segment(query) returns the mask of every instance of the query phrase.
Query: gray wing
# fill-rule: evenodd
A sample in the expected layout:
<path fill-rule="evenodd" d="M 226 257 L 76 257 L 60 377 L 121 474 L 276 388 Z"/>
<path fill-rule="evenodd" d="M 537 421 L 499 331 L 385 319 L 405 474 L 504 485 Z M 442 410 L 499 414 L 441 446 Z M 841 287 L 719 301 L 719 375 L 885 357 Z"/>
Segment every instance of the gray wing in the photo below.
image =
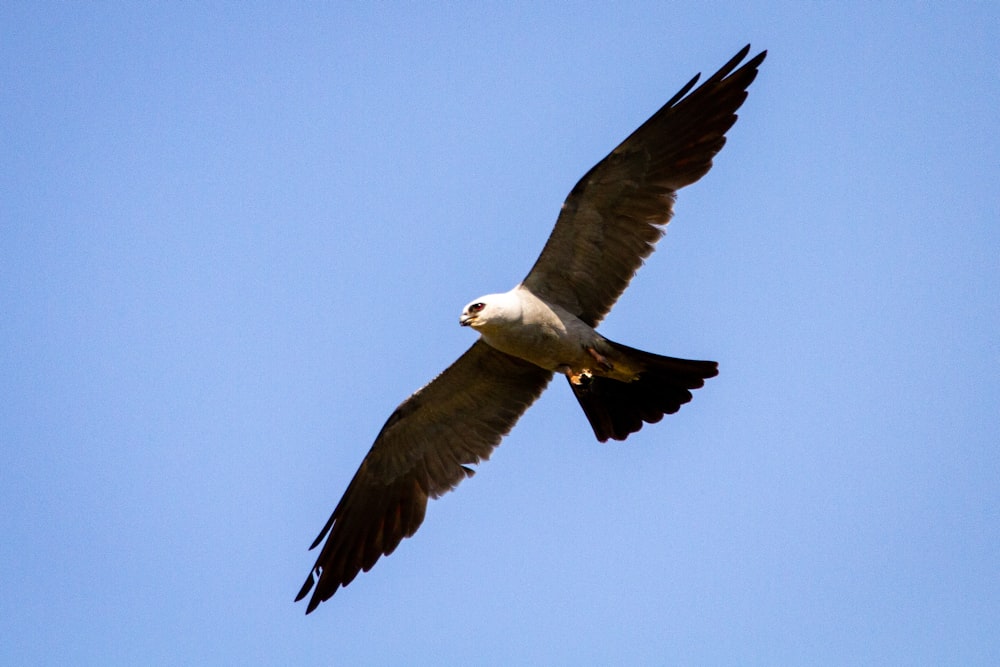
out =
<path fill-rule="evenodd" d="M 455 488 L 464 479 L 474 473 L 468 466 L 487 459 L 495 446 L 545 388 L 552 376 L 551 372 L 508 355 L 478 341 L 438 377 L 404 401 L 388 419 L 322 531 L 310 549 L 326 539 L 315 564 L 295 601 L 303 599 L 316 585 L 307 608 L 307 614 L 353 580 L 360 570 L 368 571 L 382 555 L 389 555 L 403 538 L 412 536 L 423 521 L 428 498 L 435 498 Z"/>
<path fill-rule="evenodd" d="M 558 304 L 594 327 L 607 314 L 659 239 L 671 217 L 676 190 L 700 179 L 711 168 L 713 156 L 725 145 L 725 132 L 736 122 L 736 112 L 747 96 L 746 90 L 756 76 L 758 68 L 766 56 L 765 50 L 734 71 L 749 52 L 749 45 L 689 95 L 697 76 L 576 184 L 563 205 L 555 227 L 540 256 L 522 284 L 545 301 Z"/>

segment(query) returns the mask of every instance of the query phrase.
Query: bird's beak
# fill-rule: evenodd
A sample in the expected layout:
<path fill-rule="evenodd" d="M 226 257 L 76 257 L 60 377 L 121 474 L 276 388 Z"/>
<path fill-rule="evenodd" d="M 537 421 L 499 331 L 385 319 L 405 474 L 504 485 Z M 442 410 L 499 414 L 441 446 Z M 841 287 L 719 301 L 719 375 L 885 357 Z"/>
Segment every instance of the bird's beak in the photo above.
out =
<path fill-rule="evenodd" d="M 461 326 L 470 326 L 474 316 L 469 314 L 463 314 L 460 318 L 459 322 Z"/>

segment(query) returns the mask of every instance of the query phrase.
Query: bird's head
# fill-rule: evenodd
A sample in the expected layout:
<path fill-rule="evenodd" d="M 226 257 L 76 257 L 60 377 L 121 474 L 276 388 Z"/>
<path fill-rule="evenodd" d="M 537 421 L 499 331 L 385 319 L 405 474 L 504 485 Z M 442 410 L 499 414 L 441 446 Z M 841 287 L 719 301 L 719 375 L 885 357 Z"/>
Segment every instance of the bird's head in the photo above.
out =
<path fill-rule="evenodd" d="M 486 300 L 478 299 L 464 307 L 459 321 L 461 326 L 470 326 L 474 328 L 478 326 L 485 320 L 488 315 L 487 310 L 487 305 Z"/>
<path fill-rule="evenodd" d="M 477 330 L 486 330 L 504 325 L 518 320 L 520 316 L 520 302 L 510 293 L 481 296 L 464 307 L 459 321 L 462 326 L 469 326 Z"/>

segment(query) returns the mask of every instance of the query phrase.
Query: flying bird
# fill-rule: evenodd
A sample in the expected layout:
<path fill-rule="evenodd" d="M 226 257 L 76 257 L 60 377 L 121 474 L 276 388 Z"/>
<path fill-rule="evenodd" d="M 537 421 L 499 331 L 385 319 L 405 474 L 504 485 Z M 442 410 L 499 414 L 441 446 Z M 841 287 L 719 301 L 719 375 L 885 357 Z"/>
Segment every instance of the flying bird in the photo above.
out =
<path fill-rule="evenodd" d="M 391 414 L 311 549 L 324 543 L 313 568 L 295 600 L 300 601 L 313 591 L 305 613 L 309 613 L 415 532 L 424 519 L 427 502 L 455 488 L 496 446 L 557 373 L 564 375 L 599 441 L 620 440 L 678 410 L 717 370 L 716 362 L 687 360 L 648 353 L 608 340 L 595 330 L 654 247 L 671 218 L 676 191 L 701 179 L 709 170 L 766 55 L 766 50 L 739 66 L 749 53 L 749 44 L 694 91 L 699 74 L 607 156 L 581 178 L 563 204 L 552 234 L 525 280 L 506 293 L 485 295 L 464 306 L 459 323 L 480 333 L 477 342 L 438 377 L 409 397 Z"/>

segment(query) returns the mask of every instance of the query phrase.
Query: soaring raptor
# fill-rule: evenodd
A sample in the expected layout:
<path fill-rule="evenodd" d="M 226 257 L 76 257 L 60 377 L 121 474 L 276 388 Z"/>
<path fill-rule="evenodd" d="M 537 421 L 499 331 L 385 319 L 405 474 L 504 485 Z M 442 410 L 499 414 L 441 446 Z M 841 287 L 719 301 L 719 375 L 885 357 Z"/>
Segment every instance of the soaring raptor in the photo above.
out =
<path fill-rule="evenodd" d="M 750 50 L 749 44 L 698 88 L 696 76 L 576 184 L 563 205 L 552 234 L 525 280 L 508 292 L 479 297 L 464 308 L 459 322 L 481 334 L 472 347 L 435 379 L 409 397 L 391 414 L 311 549 L 324 543 L 313 568 L 295 600 L 311 595 L 308 613 L 396 548 L 403 538 L 413 536 L 423 520 L 428 499 L 440 497 L 474 473 L 469 467 L 485 459 L 557 373 L 564 375 L 599 440 L 620 439 L 678 410 L 707 379 L 717 375 L 717 363 L 660 356 L 611 342 L 594 329 L 620 296 L 669 223 L 676 191 L 699 180 L 710 168 L 767 53 L 763 51 L 742 65 Z"/>

